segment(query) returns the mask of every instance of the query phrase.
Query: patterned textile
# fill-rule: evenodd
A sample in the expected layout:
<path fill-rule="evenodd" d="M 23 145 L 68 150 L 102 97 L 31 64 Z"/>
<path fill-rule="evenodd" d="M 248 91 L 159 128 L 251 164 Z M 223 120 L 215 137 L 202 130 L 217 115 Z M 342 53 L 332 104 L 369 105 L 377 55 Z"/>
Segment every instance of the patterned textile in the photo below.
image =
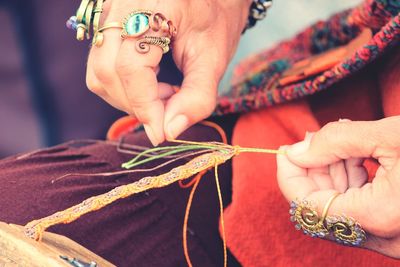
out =
<path fill-rule="evenodd" d="M 359 6 L 351 10 L 347 10 L 331 17 L 328 21 L 316 23 L 291 40 L 282 42 L 275 47 L 260 53 L 244 61 L 236 68 L 231 87 L 228 94 L 220 97 L 215 114 L 219 115 L 231 113 L 244 112 L 259 109 L 300 98 L 326 89 L 347 77 L 359 71 L 382 55 L 392 47 L 400 42 L 400 0 L 367 0 Z M 280 82 L 285 71 L 289 70 L 294 64 L 302 60 L 347 44 L 359 35 L 365 27 L 371 29 L 373 33 L 373 37 L 353 53 L 334 66 L 316 75 L 306 77 L 302 80 L 283 85 Z"/>

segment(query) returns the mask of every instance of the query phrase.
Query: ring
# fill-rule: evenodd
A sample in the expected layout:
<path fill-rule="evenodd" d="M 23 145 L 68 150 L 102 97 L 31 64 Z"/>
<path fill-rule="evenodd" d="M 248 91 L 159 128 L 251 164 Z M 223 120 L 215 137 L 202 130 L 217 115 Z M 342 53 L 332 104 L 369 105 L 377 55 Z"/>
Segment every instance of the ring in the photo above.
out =
<path fill-rule="evenodd" d="M 104 41 L 104 36 L 103 32 L 108 29 L 116 28 L 117 29 L 122 29 L 123 27 L 123 25 L 119 22 L 111 22 L 107 23 L 102 27 L 95 32 L 92 42 L 92 45 L 94 45 L 98 47 L 102 46 L 102 45 Z"/>
<path fill-rule="evenodd" d="M 89 15 L 91 15 L 93 8 L 93 2 L 89 0 L 82 0 L 82 1 L 77 11 L 76 15 L 76 19 L 77 27 L 76 25 L 77 34 L 76 36 L 77 40 L 81 41 L 85 39 L 85 33 L 87 38 L 89 38 L 89 28 L 87 28 L 87 24 L 86 21 Z"/>
<path fill-rule="evenodd" d="M 153 13 L 152 11 L 144 10 L 137 10 L 130 13 L 124 20 L 122 24 L 123 26 L 121 37 L 122 39 L 131 38 L 136 38 L 141 37 L 136 43 L 136 50 L 140 53 L 147 53 L 150 49 L 150 45 L 154 45 L 160 47 L 165 55 L 169 51 L 172 38 L 174 38 L 177 33 L 177 29 L 170 20 L 166 19 L 166 17 L 160 13 Z M 151 31 L 156 32 L 160 32 L 162 36 L 156 36 L 144 35 L 151 30 Z"/>
<path fill-rule="evenodd" d="M 103 11 L 103 5 L 106 0 L 82 0 L 77 11 L 75 16 L 70 17 L 66 24 L 68 28 L 73 29 L 71 30 L 76 30 L 76 37 L 78 41 L 82 41 L 86 38 L 86 39 L 90 39 L 92 31 L 95 36 L 98 31 L 100 20 L 101 15 Z"/>
<path fill-rule="evenodd" d="M 315 204 L 306 200 L 300 202 L 296 201 L 292 201 L 289 212 L 291 216 L 290 219 L 291 221 L 296 223 L 295 226 L 296 230 L 303 230 L 303 233 L 312 237 L 316 237 L 323 238 L 329 235 L 329 231 L 328 231 L 320 217 L 319 217 L 315 207 Z"/>
<path fill-rule="evenodd" d="M 170 51 L 169 45 L 171 41 L 170 38 L 166 37 L 145 36 L 145 37 L 137 41 L 136 46 L 136 50 L 140 53 L 147 53 L 150 49 L 150 45 L 154 45 L 158 46 L 163 50 L 163 54 L 164 54 Z"/>
<path fill-rule="evenodd" d="M 93 11 L 93 31 L 95 35 L 98 32 L 99 28 L 100 19 L 101 15 L 103 12 L 103 7 L 104 1 L 102 0 L 97 0 L 95 9 Z"/>
<path fill-rule="evenodd" d="M 121 36 L 122 38 L 137 37 L 141 36 L 151 29 L 155 32 L 161 31 L 163 33 L 167 35 L 165 36 L 171 39 L 175 37 L 177 30 L 173 25 L 172 21 L 166 19 L 166 17 L 160 13 L 153 13 L 152 11 L 144 10 L 137 10 L 132 12 L 124 19 L 123 24 L 123 30 Z"/>
<path fill-rule="evenodd" d="M 327 202 L 320 217 L 318 215 L 315 204 L 306 200 L 300 201 L 291 201 L 289 213 L 291 214 L 290 220 L 295 223 L 295 228 L 298 230 L 302 230 L 307 236 L 323 238 L 329 237 L 333 238 L 339 244 L 351 246 L 361 246 L 366 240 L 366 234 L 359 223 L 352 218 L 351 218 L 344 215 L 338 216 L 339 215 L 327 216 L 330 207 L 333 202 L 341 193 L 335 193 Z"/>
<path fill-rule="evenodd" d="M 75 16 L 70 17 L 66 24 L 68 28 L 76 31 L 76 38 L 80 41 L 91 38 L 91 32 L 93 32 L 93 37 L 92 44 L 100 48 L 104 42 L 104 36 L 103 32 L 108 29 L 115 28 L 122 30 L 121 35 L 121 39 L 130 38 L 139 38 L 136 43 L 136 50 L 140 53 L 148 53 L 152 44 L 161 48 L 163 53 L 169 53 L 171 41 L 177 34 L 177 30 L 173 23 L 160 13 L 155 13 L 148 10 L 137 10 L 132 12 L 126 17 L 122 23 L 118 22 L 111 22 L 107 23 L 101 27 L 99 26 L 101 14 L 103 13 L 103 7 L 105 0 L 82 0 Z M 160 33 L 160 36 L 144 35 L 150 30 L 156 33 Z"/>

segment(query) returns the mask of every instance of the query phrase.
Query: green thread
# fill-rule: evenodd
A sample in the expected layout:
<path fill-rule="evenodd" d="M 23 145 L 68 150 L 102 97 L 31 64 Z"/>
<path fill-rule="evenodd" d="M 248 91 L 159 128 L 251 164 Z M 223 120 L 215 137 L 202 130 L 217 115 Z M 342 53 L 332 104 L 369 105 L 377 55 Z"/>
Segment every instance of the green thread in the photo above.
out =
<path fill-rule="evenodd" d="M 206 144 L 202 145 L 187 145 L 173 146 L 161 147 L 149 149 L 139 154 L 131 160 L 127 162 L 122 164 L 122 168 L 129 169 L 158 159 L 177 154 L 182 152 L 186 152 L 192 150 L 202 150 L 200 149 L 209 150 L 226 150 L 226 148 L 219 147 L 214 145 L 209 145 Z M 165 152 L 159 154 L 153 155 L 149 155 L 155 152 Z M 147 158 L 140 160 L 143 157 L 147 157 Z"/>
<path fill-rule="evenodd" d="M 207 150 L 218 151 L 222 153 L 229 153 L 233 151 L 231 150 L 236 150 L 240 153 L 248 152 L 255 153 L 280 154 L 285 154 L 285 151 L 256 148 L 248 148 L 236 147 L 228 145 L 221 143 L 207 143 L 184 141 L 176 141 L 177 143 L 181 143 L 181 145 L 173 146 L 158 147 L 149 149 L 140 153 L 134 158 L 127 162 L 122 164 L 122 168 L 126 169 L 130 169 L 149 162 L 162 158 L 180 153 L 185 152 L 192 150 Z"/>

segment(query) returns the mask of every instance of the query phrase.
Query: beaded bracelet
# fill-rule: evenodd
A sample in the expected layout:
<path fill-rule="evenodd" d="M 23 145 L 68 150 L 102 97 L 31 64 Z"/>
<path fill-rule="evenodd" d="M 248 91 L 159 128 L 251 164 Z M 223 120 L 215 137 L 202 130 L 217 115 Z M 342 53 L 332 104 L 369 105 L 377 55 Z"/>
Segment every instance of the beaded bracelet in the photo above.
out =
<path fill-rule="evenodd" d="M 254 27 L 258 20 L 261 20 L 265 18 L 267 14 L 267 10 L 272 6 L 272 0 L 253 0 L 253 2 L 250 7 L 249 15 L 247 23 L 243 32 L 243 33 L 248 29 Z"/>

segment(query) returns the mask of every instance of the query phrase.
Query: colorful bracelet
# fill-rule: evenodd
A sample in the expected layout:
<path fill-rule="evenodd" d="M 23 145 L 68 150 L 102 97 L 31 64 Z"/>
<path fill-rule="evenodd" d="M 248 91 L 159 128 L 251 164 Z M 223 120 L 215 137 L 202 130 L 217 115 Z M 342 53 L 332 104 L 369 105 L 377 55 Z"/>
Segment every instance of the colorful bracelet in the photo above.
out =
<path fill-rule="evenodd" d="M 267 14 L 267 10 L 272 6 L 272 0 L 254 0 L 250 7 L 249 15 L 247 23 L 243 32 L 243 33 L 247 30 L 253 27 L 254 27 L 257 22 L 257 21 L 261 20 L 265 18 Z"/>

